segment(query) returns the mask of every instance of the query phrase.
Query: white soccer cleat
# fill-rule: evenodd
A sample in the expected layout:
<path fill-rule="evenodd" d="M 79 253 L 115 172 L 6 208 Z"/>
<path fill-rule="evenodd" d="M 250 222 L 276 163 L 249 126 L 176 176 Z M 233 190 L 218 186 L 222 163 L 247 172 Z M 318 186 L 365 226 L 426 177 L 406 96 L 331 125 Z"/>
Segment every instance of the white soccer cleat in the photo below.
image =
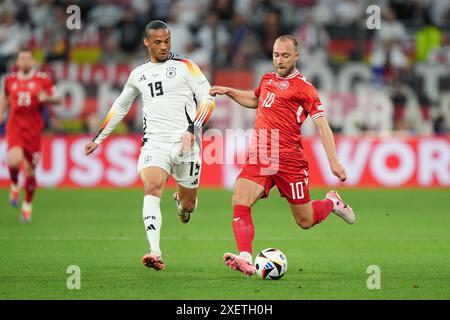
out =
<path fill-rule="evenodd" d="M 340 217 L 349 224 L 354 224 L 355 220 L 355 215 L 352 208 L 345 203 L 336 191 L 332 190 L 334 191 L 330 191 L 326 194 L 326 198 L 332 201 L 334 205 L 334 207 L 333 212 Z"/>

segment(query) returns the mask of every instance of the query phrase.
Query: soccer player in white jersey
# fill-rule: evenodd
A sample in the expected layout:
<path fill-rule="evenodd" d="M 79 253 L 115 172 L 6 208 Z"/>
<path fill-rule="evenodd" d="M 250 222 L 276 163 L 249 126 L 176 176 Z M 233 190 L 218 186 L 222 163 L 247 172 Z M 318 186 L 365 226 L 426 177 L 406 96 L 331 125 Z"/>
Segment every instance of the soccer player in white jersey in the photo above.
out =
<path fill-rule="evenodd" d="M 170 31 L 164 22 L 155 19 L 146 26 L 143 41 L 148 50 L 150 60 L 134 69 L 131 73 L 120 95 L 113 104 L 97 136 L 85 146 L 86 156 L 95 151 L 103 140 L 108 136 L 128 112 L 132 103 L 138 94 L 141 94 L 143 102 L 143 118 L 144 134 L 137 168 L 144 187 L 143 218 L 151 253 L 143 255 L 142 261 L 145 266 L 161 271 L 164 267 L 160 246 L 160 232 L 162 221 L 160 206 L 161 197 L 167 180 L 171 174 L 177 182 L 177 191 L 173 195 L 182 224 L 188 222 L 197 205 L 197 192 L 201 169 L 201 144 L 200 135 L 202 126 L 209 118 L 215 106 L 213 97 L 209 95 L 210 84 L 202 72 L 193 61 L 179 57 L 171 53 L 171 44 Z"/>

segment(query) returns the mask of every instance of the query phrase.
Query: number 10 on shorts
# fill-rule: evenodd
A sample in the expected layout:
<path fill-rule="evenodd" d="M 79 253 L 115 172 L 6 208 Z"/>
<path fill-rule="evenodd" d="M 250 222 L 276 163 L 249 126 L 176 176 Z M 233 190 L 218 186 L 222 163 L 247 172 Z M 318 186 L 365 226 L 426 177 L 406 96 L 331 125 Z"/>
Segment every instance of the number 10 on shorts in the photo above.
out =
<path fill-rule="evenodd" d="M 298 182 L 294 182 L 290 183 L 292 194 L 292 199 L 295 200 L 302 199 L 304 198 L 303 183 L 302 181 Z"/>

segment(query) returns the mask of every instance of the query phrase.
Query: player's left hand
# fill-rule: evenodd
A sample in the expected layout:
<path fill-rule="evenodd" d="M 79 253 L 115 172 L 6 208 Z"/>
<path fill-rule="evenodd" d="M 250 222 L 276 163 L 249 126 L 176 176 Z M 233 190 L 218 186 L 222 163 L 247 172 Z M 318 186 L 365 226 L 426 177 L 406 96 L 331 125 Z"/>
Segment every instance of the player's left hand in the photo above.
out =
<path fill-rule="evenodd" d="M 342 182 L 343 182 L 347 179 L 346 174 L 344 167 L 338 162 L 330 164 L 330 168 L 334 176 L 335 176 Z"/>
<path fill-rule="evenodd" d="M 192 147 L 194 143 L 195 138 L 193 134 L 191 132 L 187 131 L 185 131 L 181 136 L 181 146 L 180 155 L 182 155 L 188 153 Z"/>
<path fill-rule="evenodd" d="M 209 94 L 214 97 L 215 96 L 218 94 L 219 95 L 224 95 L 228 93 L 229 89 L 227 87 L 219 86 L 212 86 L 209 91 Z"/>

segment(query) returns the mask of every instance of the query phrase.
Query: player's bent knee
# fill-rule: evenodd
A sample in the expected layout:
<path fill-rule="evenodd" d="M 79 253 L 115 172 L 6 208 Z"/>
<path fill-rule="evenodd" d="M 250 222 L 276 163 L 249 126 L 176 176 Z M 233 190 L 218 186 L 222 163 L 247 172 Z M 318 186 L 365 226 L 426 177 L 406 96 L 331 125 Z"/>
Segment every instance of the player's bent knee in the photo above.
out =
<path fill-rule="evenodd" d="M 144 191 L 145 195 L 152 195 L 157 197 L 161 197 L 163 192 L 163 188 L 159 183 L 153 182 L 149 181 L 151 182 L 144 182 Z"/>
<path fill-rule="evenodd" d="M 236 193 L 236 191 L 233 195 L 232 199 L 233 203 L 234 206 L 238 205 L 250 207 L 252 205 L 251 200 L 248 196 L 243 195 L 240 193 Z"/>
<path fill-rule="evenodd" d="M 26 167 L 24 171 L 26 177 L 34 177 L 35 175 L 35 170 L 34 168 Z"/>
<path fill-rule="evenodd" d="M 14 152 L 12 153 L 8 153 L 7 158 L 8 165 L 15 168 L 20 166 L 23 161 L 23 157 L 20 153 Z"/>

